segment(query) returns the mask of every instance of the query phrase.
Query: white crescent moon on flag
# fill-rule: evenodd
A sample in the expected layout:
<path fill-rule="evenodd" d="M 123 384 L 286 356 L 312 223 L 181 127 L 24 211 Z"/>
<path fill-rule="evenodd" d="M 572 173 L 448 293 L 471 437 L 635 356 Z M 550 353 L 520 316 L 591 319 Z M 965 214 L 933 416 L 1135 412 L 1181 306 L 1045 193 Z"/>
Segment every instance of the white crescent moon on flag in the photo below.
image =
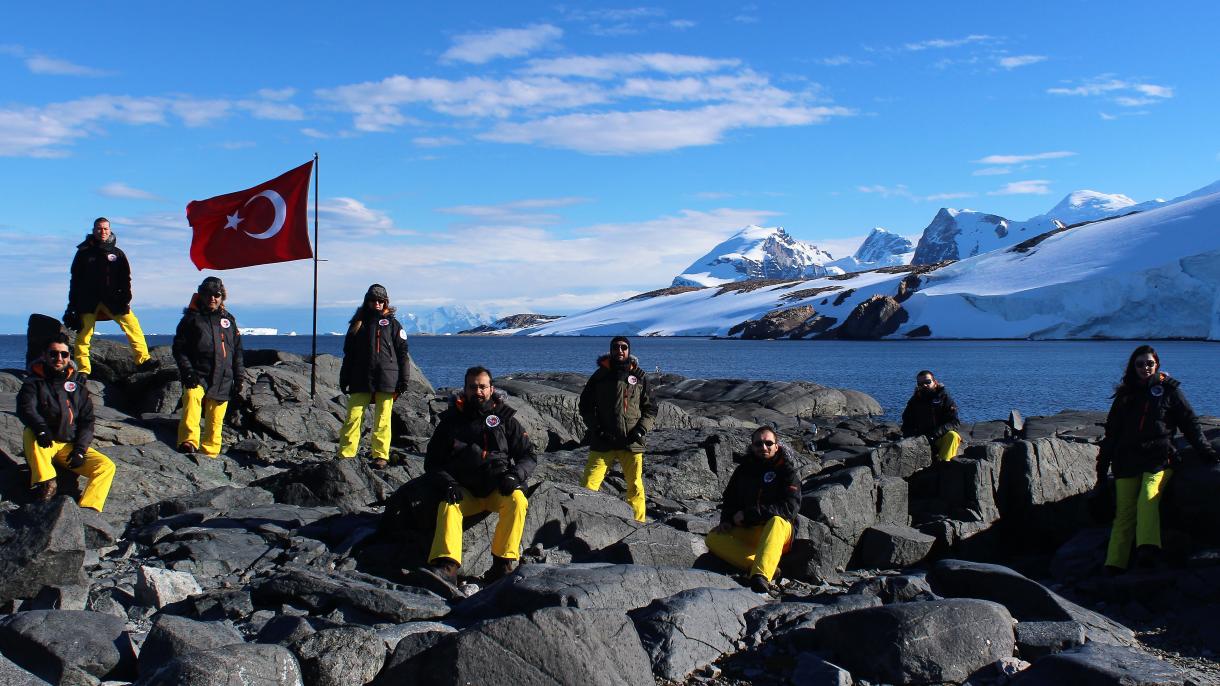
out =
<path fill-rule="evenodd" d="M 261 233 L 252 233 L 248 231 L 244 231 L 247 235 L 259 240 L 272 238 L 282 229 L 285 222 L 287 213 L 285 201 L 279 193 L 273 190 L 266 190 L 250 198 L 243 207 L 249 204 L 258 198 L 263 197 L 269 200 L 273 205 L 275 214 L 273 223 L 268 229 Z"/>

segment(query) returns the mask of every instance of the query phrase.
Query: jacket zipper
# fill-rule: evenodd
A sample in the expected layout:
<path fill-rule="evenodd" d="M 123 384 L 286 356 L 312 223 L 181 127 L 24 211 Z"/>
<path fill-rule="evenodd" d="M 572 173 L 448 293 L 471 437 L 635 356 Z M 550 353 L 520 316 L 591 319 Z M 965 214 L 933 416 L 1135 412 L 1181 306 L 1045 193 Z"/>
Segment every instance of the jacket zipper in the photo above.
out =
<path fill-rule="evenodd" d="M 381 330 L 380 325 L 376 331 L 375 338 L 375 351 L 379 356 L 380 350 L 380 346 Z"/>

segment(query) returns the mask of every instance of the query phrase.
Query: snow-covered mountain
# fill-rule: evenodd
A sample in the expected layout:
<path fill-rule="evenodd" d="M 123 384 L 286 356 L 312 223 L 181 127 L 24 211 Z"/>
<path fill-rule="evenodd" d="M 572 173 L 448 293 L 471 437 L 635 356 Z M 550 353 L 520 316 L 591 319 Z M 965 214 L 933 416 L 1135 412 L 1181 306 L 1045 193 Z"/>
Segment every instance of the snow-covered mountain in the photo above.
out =
<path fill-rule="evenodd" d="M 1102 193 L 1090 190 L 1079 190 L 1068 194 L 1048 212 L 1021 222 L 1014 222 L 1003 217 L 967 209 L 942 208 L 923 232 L 911 261 L 912 264 L 934 264 L 942 261 L 963 259 L 1015 244 L 1061 225 L 1070 225 L 1138 211 L 1145 211 L 1163 205 L 1166 201 L 1156 200 L 1138 204 L 1126 195 Z"/>
<path fill-rule="evenodd" d="M 750 279 L 787 279 L 806 278 L 834 273 L 823 266 L 834 260 L 832 256 L 813 245 L 793 238 L 781 227 L 763 227 L 752 225 L 744 228 L 697 260 L 672 280 L 672 286 L 713 286 Z"/>
<path fill-rule="evenodd" d="M 829 269 L 837 268 L 845 272 L 857 272 L 882 267 L 909 264 L 914 256 L 914 246 L 910 240 L 905 237 L 888 231 L 880 227 L 875 227 L 853 255 L 830 262 L 825 266 Z"/>
<path fill-rule="evenodd" d="M 495 322 L 496 317 L 486 312 L 478 312 L 464 305 L 446 306 L 415 312 L 399 313 L 399 319 L 407 333 L 442 334 L 452 334 Z"/>
<path fill-rule="evenodd" d="M 460 331 L 461 334 L 486 334 L 507 335 L 514 334 L 522 329 L 552 322 L 562 317 L 557 315 L 546 315 L 531 313 L 522 313 L 503 317 L 490 324 L 485 324 L 466 330 Z"/>
<path fill-rule="evenodd" d="M 1137 205 L 1120 208 L 1118 217 L 1032 234 L 1030 229 L 1006 247 L 968 257 L 942 268 L 895 267 L 778 285 L 740 283 L 632 298 L 523 331 L 526 335 L 729 335 L 744 323 L 786 311 L 799 312 L 808 324 L 822 316 L 838 326 L 872 296 L 893 296 L 905 319 L 889 337 L 923 336 L 939 338 L 1202 338 L 1220 341 L 1220 187 L 1220 182 L 1168 202 L 1155 201 L 1151 209 L 1128 215 Z M 990 227 L 993 234 L 1000 223 L 977 218 L 978 228 Z"/>

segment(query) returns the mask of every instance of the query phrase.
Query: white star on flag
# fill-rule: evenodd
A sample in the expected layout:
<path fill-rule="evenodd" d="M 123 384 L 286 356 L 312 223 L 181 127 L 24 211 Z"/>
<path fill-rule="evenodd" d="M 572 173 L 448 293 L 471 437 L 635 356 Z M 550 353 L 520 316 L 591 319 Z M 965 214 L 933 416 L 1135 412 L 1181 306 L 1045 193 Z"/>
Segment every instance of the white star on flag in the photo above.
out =
<path fill-rule="evenodd" d="M 227 222 L 224 228 L 227 229 L 232 229 L 236 230 L 240 222 L 244 220 L 244 218 L 240 217 L 236 211 L 233 215 L 226 215 L 227 219 Z"/>

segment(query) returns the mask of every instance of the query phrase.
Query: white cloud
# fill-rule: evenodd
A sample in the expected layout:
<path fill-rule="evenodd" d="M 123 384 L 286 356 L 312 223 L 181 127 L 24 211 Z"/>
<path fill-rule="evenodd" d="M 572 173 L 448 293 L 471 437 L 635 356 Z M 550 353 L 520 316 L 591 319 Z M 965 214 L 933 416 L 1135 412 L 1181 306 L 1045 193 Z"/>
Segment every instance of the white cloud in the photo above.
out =
<path fill-rule="evenodd" d="M 902 47 L 909 51 L 921 51 L 931 49 L 942 49 L 956 47 L 969 44 L 995 40 L 995 37 L 983 34 L 972 34 L 961 38 L 951 39 L 934 39 L 917 42 L 907 43 Z"/>
<path fill-rule="evenodd" d="M 669 22 L 670 27 L 680 30 L 686 30 L 696 26 L 696 22 L 684 19 L 676 19 Z"/>
<path fill-rule="evenodd" d="M 963 198 L 974 197 L 976 194 L 972 192 L 946 192 L 927 195 L 922 197 L 922 200 L 926 201 L 935 202 L 946 200 L 962 199 Z"/>
<path fill-rule="evenodd" d="M 370 208 L 358 200 L 346 197 L 335 197 L 319 204 L 319 226 L 324 227 L 329 234 L 332 230 L 344 236 L 359 237 L 388 236 L 411 236 L 418 234 L 414 231 L 396 228 L 393 221 L 385 211 Z"/>
<path fill-rule="evenodd" d="M 918 202 L 934 202 L 971 197 L 976 194 L 969 192 L 944 192 L 925 195 L 918 195 L 912 192 L 906 184 L 898 184 L 894 186 L 889 186 L 878 184 L 857 186 L 856 190 L 861 193 L 879 195 L 884 198 L 903 198 Z"/>
<path fill-rule="evenodd" d="M 325 139 L 330 138 L 331 135 L 314 128 L 307 127 L 301 129 L 300 132 L 307 137 L 318 139 Z"/>
<path fill-rule="evenodd" d="M 987 167 L 985 168 L 976 170 L 972 172 L 972 176 L 984 176 L 1003 175 L 1011 173 L 1011 169 L 1007 167 Z"/>
<path fill-rule="evenodd" d="M 583 113 L 553 116 L 521 123 L 501 123 L 479 138 L 506 143 L 537 144 L 595 154 L 624 154 L 657 152 L 718 143 L 726 133 L 735 129 L 798 126 L 821 123 L 834 116 L 849 116 L 855 113 L 844 107 L 755 107 L 748 104 L 731 103 L 684 110 L 661 109 L 591 114 Z"/>
<path fill-rule="evenodd" d="M 35 74 L 98 77 L 109 76 L 114 73 L 104 70 L 76 64 L 69 61 L 41 55 L 33 55 L 25 59 L 26 65 L 30 72 Z"/>
<path fill-rule="evenodd" d="M 466 205 L 438 208 L 437 212 L 466 217 L 478 224 L 487 225 L 493 224 L 526 225 L 546 225 L 558 223 L 561 218 L 558 214 L 537 211 L 546 209 L 566 207 L 590 202 L 590 198 L 578 197 L 562 197 L 558 198 L 541 198 L 525 199 L 490 205 Z"/>
<path fill-rule="evenodd" d="M 1049 184 L 1052 182 L 1048 180 L 1028 180 L 1024 181 L 1012 182 L 995 191 L 988 192 L 988 195 L 1022 195 L 1026 194 L 1045 195 L 1050 193 Z"/>
<path fill-rule="evenodd" d="M 856 60 L 846 55 L 836 55 L 830 57 L 815 59 L 814 62 L 823 66 L 842 66 L 860 63 Z"/>
<path fill-rule="evenodd" d="M 411 142 L 420 147 L 446 147 L 461 144 L 460 140 L 456 138 L 448 136 L 437 136 L 433 137 L 414 137 Z"/>
<path fill-rule="evenodd" d="M 103 196 L 114 198 L 144 200 L 156 200 L 160 198 L 156 195 L 147 191 L 132 187 L 125 183 L 116 181 L 104 185 L 97 190 Z"/>
<path fill-rule="evenodd" d="M 528 54 L 563 36 L 563 30 L 550 24 L 537 24 L 518 29 L 498 29 L 484 32 L 459 35 L 454 40 L 454 44 L 440 57 L 443 62 L 462 62 L 482 64 L 498 58 L 517 57 Z"/>
<path fill-rule="evenodd" d="M 257 146 L 254 141 L 237 140 L 233 141 L 226 141 L 219 144 L 222 149 L 233 150 L 247 149 Z"/>
<path fill-rule="evenodd" d="M 618 76 L 652 71 L 667 74 L 685 74 L 714 72 L 740 65 L 740 60 L 729 58 L 715 58 L 667 53 L 634 53 L 597 56 L 576 56 L 531 60 L 524 71 L 531 74 L 564 77 L 581 77 L 595 79 L 610 79 Z"/>
<path fill-rule="evenodd" d="M 1110 75 L 1103 75 L 1083 82 L 1077 85 L 1069 85 L 1050 88 L 1045 92 L 1055 95 L 1086 97 L 1107 97 L 1114 103 L 1123 107 L 1138 107 L 1161 102 L 1174 97 L 1173 87 L 1138 81 L 1133 81 L 1116 78 Z"/>
<path fill-rule="evenodd" d="M 998 60 L 999 65 L 1008 70 L 1045 61 L 1049 58 L 1042 55 L 1019 55 L 1017 56 L 1009 56 L 1003 57 Z"/>
<path fill-rule="evenodd" d="M 976 164 L 995 165 L 1004 165 L 1019 164 L 1032 161 L 1058 159 L 1075 156 L 1079 153 L 1068 151 L 1053 151 L 1049 152 L 1020 155 L 990 155 L 974 161 Z"/>

